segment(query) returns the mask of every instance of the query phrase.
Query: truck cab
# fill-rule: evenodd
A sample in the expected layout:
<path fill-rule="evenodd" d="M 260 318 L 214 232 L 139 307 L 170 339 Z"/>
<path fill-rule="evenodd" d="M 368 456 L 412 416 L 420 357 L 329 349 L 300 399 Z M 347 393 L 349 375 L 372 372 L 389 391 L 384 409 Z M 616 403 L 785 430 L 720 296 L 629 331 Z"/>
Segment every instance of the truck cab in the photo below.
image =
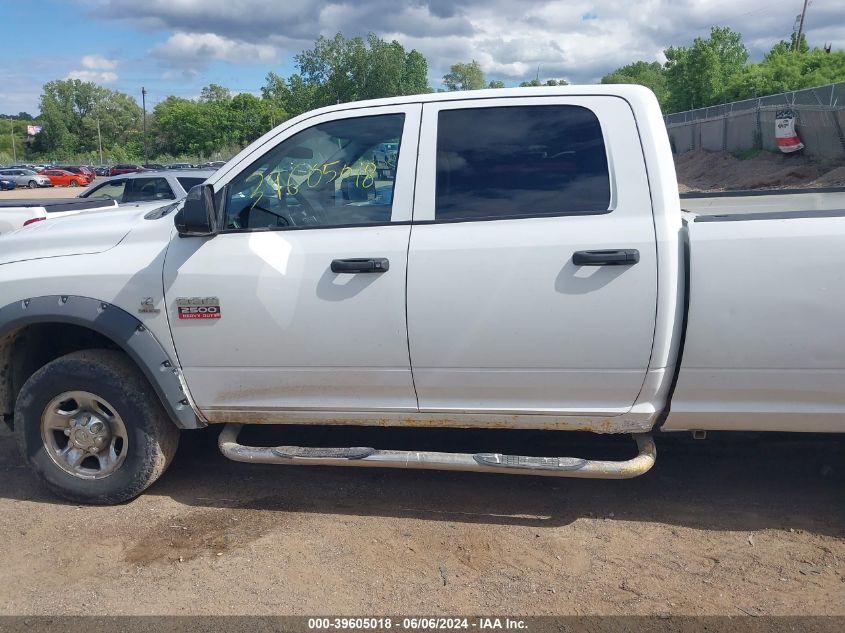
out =
<path fill-rule="evenodd" d="M 490 90 L 410 96 L 333 106 L 295 117 L 258 139 L 178 202 L 39 223 L 0 242 L 0 288 L 8 304 L 0 307 L 0 415 L 13 424 L 26 459 L 55 492 L 78 502 L 113 503 L 135 497 L 160 476 L 175 452 L 180 430 L 225 423 L 219 446 L 230 459 L 254 463 L 445 469 L 549 476 L 627 478 L 645 473 L 655 462 L 654 430 L 845 430 L 845 400 L 841 387 L 845 349 L 836 329 L 839 302 L 828 300 L 841 284 L 836 246 L 845 232 L 844 211 L 826 208 L 780 219 L 763 212 L 705 220 L 681 211 L 671 150 L 656 97 L 644 87 L 612 85 Z M 488 453 L 426 452 L 367 447 L 247 446 L 237 436 L 246 423 L 536 429 L 633 435 L 637 452 L 629 459 L 614 461 Z M 797 299 L 790 304 L 772 283 L 772 276 Z M 755 210 L 778 205 L 758 199 Z M 816 333 L 804 343 L 804 325 Z"/>

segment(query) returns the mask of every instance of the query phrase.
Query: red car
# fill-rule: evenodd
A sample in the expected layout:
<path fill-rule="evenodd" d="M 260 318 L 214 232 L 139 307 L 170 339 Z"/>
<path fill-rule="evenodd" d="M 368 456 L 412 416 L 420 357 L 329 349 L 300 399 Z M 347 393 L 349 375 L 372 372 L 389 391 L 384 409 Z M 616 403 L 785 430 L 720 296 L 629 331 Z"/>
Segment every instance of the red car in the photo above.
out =
<path fill-rule="evenodd" d="M 92 180 L 96 178 L 94 170 L 89 167 L 85 166 L 71 166 L 60 165 L 53 167 L 53 169 L 69 171 L 69 172 L 77 174 L 83 174 L 87 176 Z"/>
<path fill-rule="evenodd" d="M 75 173 L 59 169 L 47 169 L 40 173 L 49 179 L 54 186 L 68 186 L 72 187 L 83 186 L 88 186 L 92 180 L 87 174 L 81 173 Z"/>

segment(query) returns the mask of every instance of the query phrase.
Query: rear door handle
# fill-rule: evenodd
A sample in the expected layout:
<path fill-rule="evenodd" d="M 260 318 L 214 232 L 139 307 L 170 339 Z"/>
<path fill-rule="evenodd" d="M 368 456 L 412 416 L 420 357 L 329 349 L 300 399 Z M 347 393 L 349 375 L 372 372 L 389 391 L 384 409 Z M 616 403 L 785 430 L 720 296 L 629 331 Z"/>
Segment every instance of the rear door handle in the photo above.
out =
<path fill-rule="evenodd" d="M 389 260 L 386 258 L 348 258 L 344 259 L 334 259 L 331 263 L 331 271 L 335 273 L 381 273 L 386 272 L 389 268 Z"/>
<path fill-rule="evenodd" d="M 573 263 L 577 266 L 629 265 L 635 264 L 639 262 L 639 251 L 636 249 L 618 249 L 616 250 L 594 250 L 578 251 L 573 254 Z"/>

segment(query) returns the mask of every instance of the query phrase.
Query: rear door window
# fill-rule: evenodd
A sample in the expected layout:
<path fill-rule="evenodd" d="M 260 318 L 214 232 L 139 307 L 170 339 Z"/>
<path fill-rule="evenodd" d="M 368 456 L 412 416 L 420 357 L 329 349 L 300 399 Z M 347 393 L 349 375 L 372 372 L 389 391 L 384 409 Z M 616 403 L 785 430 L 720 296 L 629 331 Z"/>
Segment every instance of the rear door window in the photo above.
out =
<path fill-rule="evenodd" d="M 161 177 L 154 177 L 152 178 L 139 178 L 127 179 L 126 189 L 124 190 L 123 202 L 136 202 L 175 199 L 175 195 L 166 179 Z"/>
<path fill-rule="evenodd" d="M 448 221 L 607 213 L 610 205 L 610 181 L 606 150 L 598 117 L 587 108 L 571 105 L 536 105 L 443 110 L 438 114 L 435 220 Z"/>

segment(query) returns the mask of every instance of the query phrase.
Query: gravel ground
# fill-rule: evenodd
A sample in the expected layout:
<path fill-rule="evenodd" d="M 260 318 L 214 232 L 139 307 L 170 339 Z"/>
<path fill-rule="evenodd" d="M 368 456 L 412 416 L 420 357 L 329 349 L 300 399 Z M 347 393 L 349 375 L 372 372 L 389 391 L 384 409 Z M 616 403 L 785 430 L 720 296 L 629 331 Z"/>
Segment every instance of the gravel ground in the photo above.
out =
<path fill-rule="evenodd" d="M 59 187 L 50 187 L 48 188 L 40 188 L 36 189 L 20 188 L 8 191 L 0 191 L 0 200 L 9 199 L 35 199 L 58 198 L 71 198 L 75 197 L 85 189 L 81 188 Z M 99 184 L 103 180 L 99 180 L 94 183 Z"/>
<path fill-rule="evenodd" d="M 622 482 L 435 472 L 264 466 L 228 462 L 216 451 L 216 428 L 184 433 L 175 463 L 159 482 L 139 499 L 118 507 L 88 507 L 65 504 L 46 492 L 20 460 L 10 431 L 0 430 L 0 558 L 3 562 L 0 615 L 23 614 L 468 614 L 491 613 L 575 615 L 596 614 L 845 615 L 845 440 L 829 437 L 744 436 L 693 441 L 687 437 L 660 437 L 658 465 L 644 477 Z M 344 429 L 289 430 L 285 440 L 339 445 L 347 441 L 394 448 L 472 446 L 546 455 L 583 452 L 581 437 L 543 432 Z M 282 443 L 269 429 L 259 429 L 254 439 Z M 610 443 L 598 449 L 610 453 L 631 448 Z"/>

